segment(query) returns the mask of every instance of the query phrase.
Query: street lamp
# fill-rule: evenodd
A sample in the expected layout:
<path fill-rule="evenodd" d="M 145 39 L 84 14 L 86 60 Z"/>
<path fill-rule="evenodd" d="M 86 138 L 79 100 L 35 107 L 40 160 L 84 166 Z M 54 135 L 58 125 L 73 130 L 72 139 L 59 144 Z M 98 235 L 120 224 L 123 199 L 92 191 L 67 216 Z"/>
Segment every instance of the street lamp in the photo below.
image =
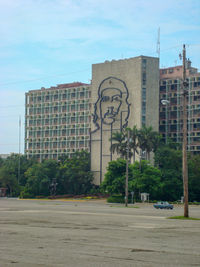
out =
<path fill-rule="evenodd" d="M 165 111 L 165 119 L 166 117 L 165 126 L 165 142 L 167 145 L 168 131 L 168 127 L 169 129 L 168 124 L 168 106 L 170 103 L 170 101 L 166 99 L 162 99 L 164 100 L 161 100 L 162 105 L 166 106 Z"/>
<path fill-rule="evenodd" d="M 127 208 L 128 204 L 128 174 L 129 158 L 129 147 L 130 135 L 130 131 L 128 128 L 127 133 L 127 137 L 126 152 L 127 152 L 126 159 L 126 175 L 125 190 L 125 205 Z"/>

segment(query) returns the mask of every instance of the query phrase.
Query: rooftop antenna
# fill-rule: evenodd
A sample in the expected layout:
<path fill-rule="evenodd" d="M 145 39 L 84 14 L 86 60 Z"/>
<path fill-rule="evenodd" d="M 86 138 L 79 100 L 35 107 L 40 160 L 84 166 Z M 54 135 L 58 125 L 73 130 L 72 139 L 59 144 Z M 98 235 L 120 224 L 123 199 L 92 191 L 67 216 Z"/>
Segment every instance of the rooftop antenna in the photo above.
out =
<path fill-rule="evenodd" d="M 158 29 L 157 45 L 156 52 L 158 54 L 159 62 L 160 65 L 160 26 Z"/>

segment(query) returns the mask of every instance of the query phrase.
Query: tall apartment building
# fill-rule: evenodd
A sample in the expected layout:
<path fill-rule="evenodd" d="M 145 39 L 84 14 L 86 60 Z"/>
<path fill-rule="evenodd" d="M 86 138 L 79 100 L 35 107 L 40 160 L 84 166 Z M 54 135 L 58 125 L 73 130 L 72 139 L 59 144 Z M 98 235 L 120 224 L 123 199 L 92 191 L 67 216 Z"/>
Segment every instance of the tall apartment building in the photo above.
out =
<path fill-rule="evenodd" d="M 182 143 L 182 126 L 183 122 L 182 117 L 182 80 L 183 70 L 182 66 L 174 66 L 176 67 L 165 68 L 160 70 L 160 107 L 159 130 L 166 142 L 168 137 L 178 143 Z M 187 59 L 186 70 L 186 75 L 188 83 L 187 111 L 188 113 L 188 150 L 195 154 L 200 152 L 200 73 L 198 73 L 196 68 L 191 67 L 191 62 Z"/>
<path fill-rule="evenodd" d="M 41 161 L 44 159 L 57 159 L 62 155 L 71 155 L 76 151 L 85 150 L 89 150 L 89 134 L 91 126 L 91 85 L 78 82 L 75 83 L 61 84 L 55 87 L 47 88 L 48 89 L 42 88 L 39 90 L 32 90 L 26 93 L 25 114 L 25 153 L 28 158 L 35 157 Z"/>

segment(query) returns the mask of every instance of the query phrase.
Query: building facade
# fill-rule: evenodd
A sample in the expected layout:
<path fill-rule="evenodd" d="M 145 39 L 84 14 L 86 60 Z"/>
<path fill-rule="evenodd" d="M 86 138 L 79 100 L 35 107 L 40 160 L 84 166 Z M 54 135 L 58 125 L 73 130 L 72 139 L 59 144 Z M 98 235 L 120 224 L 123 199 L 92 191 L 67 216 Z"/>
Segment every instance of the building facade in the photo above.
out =
<path fill-rule="evenodd" d="M 158 131 L 159 125 L 159 62 L 158 58 L 141 56 L 117 61 L 116 60 L 108 61 L 98 64 L 94 64 L 92 67 L 92 90 L 93 122 L 91 125 L 91 170 L 93 171 L 95 179 L 95 184 L 99 184 L 103 181 L 105 172 L 109 161 L 116 159 L 119 156 L 111 153 L 110 149 L 112 142 L 112 133 L 116 131 L 121 131 L 123 128 L 136 126 L 141 129 L 142 125 L 152 126 L 155 131 Z"/>
<path fill-rule="evenodd" d="M 163 137 L 166 143 L 168 142 L 168 138 L 172 139 L 175 143 L 182 143 L 182 126 L 183 122 L 182 117 L 182 80 L 183 70 L 182 66 L 176 66 L 174 67 L 166 68 L 160 70 L 160 107 L 159 130 Z M 187 109 L 188 117 L 188 151 L 190 151 L 194 154 L 200 153 L 200 73 L 198 73 L 196 68 L 191 67 L 191 62 L 187 59 L 186 70 L 186 75 L 188 83 Z"/>
<path fill-rule="evenodd" d="M 91 126 L 91 85 L 77 82 L 76 83 L 66 84 L 61 84 L 55 87 L 47 88 L 48 89 L 42 88 L 39 90 L 32 90 L 26 93 L 25 114 L 25 153 L 28 158 L 35 157 L 40 161 L 44 159 L 57 159 L 62 155 L 66 155 L 71 156 L 76 151 L 84 150 L 89 151 L 89 134 Z"/>

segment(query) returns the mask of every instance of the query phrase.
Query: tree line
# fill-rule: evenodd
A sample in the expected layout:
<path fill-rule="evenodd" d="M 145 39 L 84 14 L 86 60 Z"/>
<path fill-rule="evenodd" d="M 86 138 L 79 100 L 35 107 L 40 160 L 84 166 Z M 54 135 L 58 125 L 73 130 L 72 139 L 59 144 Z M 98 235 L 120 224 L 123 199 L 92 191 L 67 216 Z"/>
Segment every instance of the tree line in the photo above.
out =
<path fill-rule="evenodd" d="M 101 186 L 104 190 L 112 195 L 117 194 L 124 195 L 125 189 L 126 163 L 127 156 L 130 163 L 129 166 L 129 185 L 128 183 L 129 192 L 134 192 L 135 198 L 140 199 L 140 193 L 145 192 L 150 194 L 150 200 L 162 200 L 175 201 L 180 200 L 183 195 L 182 166 L 182 153 L 180 144 L 174 143 L 169 138 L 167 144 L 163 142 L 162 137 L 158 132 L 153 131 L 152 127 L 143 126 L 140 130 L 135 126 L 132 128 L 127 128 L 120 132 L 113 133 L 112 140 L 111 151 L 116 153 L 120 156 L 117 160 L 109 163 L 105 177 L 105 178 Z M 200 155 L 193 155 L 188 152 L 188 165 L 189 187 L 189 201 L 200 201 Z M 154 152 L 154 162 L 149 163 L 151 152 Z M 138 155 L 139 161 L 135 161 L 136 155 Z M 126 152 L 129 145 L 129 153 Z"/>
<path fill-rule="evenodd" d="M 118 153 L 118 159 L 109 163 L 103 182 L 99 188 L 93 184 L 93 175 L 90 170 L 90 154 L 84 151 L 74 153 L 73 157 L 69 158 L 65 156 L 60 157 L 58 161 L 54 160 L 45 160 L 40 163 L 34 158 L 28 159 L 23 155 L 13 154 L 6 159 L 0 158 L 0 187 L 7 188 L 7 195 L 12 196 L 31 197 L 48 196 L 52 194 L 52 185 L 56 186 L 54 194 L 59 195 L 72 195 L 91 194 L 95 192 L 108 193 L 112 195 L 118 194 L 124 197 L 125 185 L 127 146 L 129 144 L 129 152 L 128 156 L 129 164 L 129 192 L 134 191 L 136 200 L 140 198 L 140 193 L 144 192 L 149 193 L 151 200 L 165 200 L 174 201 L 179 200 L 183 194 L 182 171 L 182 152 L 179 145 L 174 143 L 169 140 L 167 144 L 163 143 L 160 135 L 150 127 L 143 127 L 139 130 L 135 125 L 132 129 L 128 128 L 120 132 L 114 132 L 112 136 L 112 142 L 111 151 Z M 189 201 L 200 201 L 200 155 L 191 155 L 188 151 L 189 192 Z M 153 164 L 149 162 L 151 152 L 154 152 L 154 159 Z M 54 185 L 52 181 L 56 181 Z"/>
<path fill-rule="evenodd" d="M 53 181 L 56 180 L 56 195 L 76 195 L 89 193 L 94 189 L 94 185 L 92 184 L 93 176 L 90 170 L 90 156 L 88 152 L 83 151 L 74 153 L 72 158 L 65 156 L 60 157 L 58 161 L 51 159 L 45 160 L 40 163 L 35 159 L 28 159 L 23 155 L 13 154 L 6 159 L 0 159 L 0 187 L 7 188 L 7 195 L 12 196 L 20 196 L 26 198 L 31 197 L 29 198 L 40 196 L 47 196 L 51 195 L 51 186 Z"/>

